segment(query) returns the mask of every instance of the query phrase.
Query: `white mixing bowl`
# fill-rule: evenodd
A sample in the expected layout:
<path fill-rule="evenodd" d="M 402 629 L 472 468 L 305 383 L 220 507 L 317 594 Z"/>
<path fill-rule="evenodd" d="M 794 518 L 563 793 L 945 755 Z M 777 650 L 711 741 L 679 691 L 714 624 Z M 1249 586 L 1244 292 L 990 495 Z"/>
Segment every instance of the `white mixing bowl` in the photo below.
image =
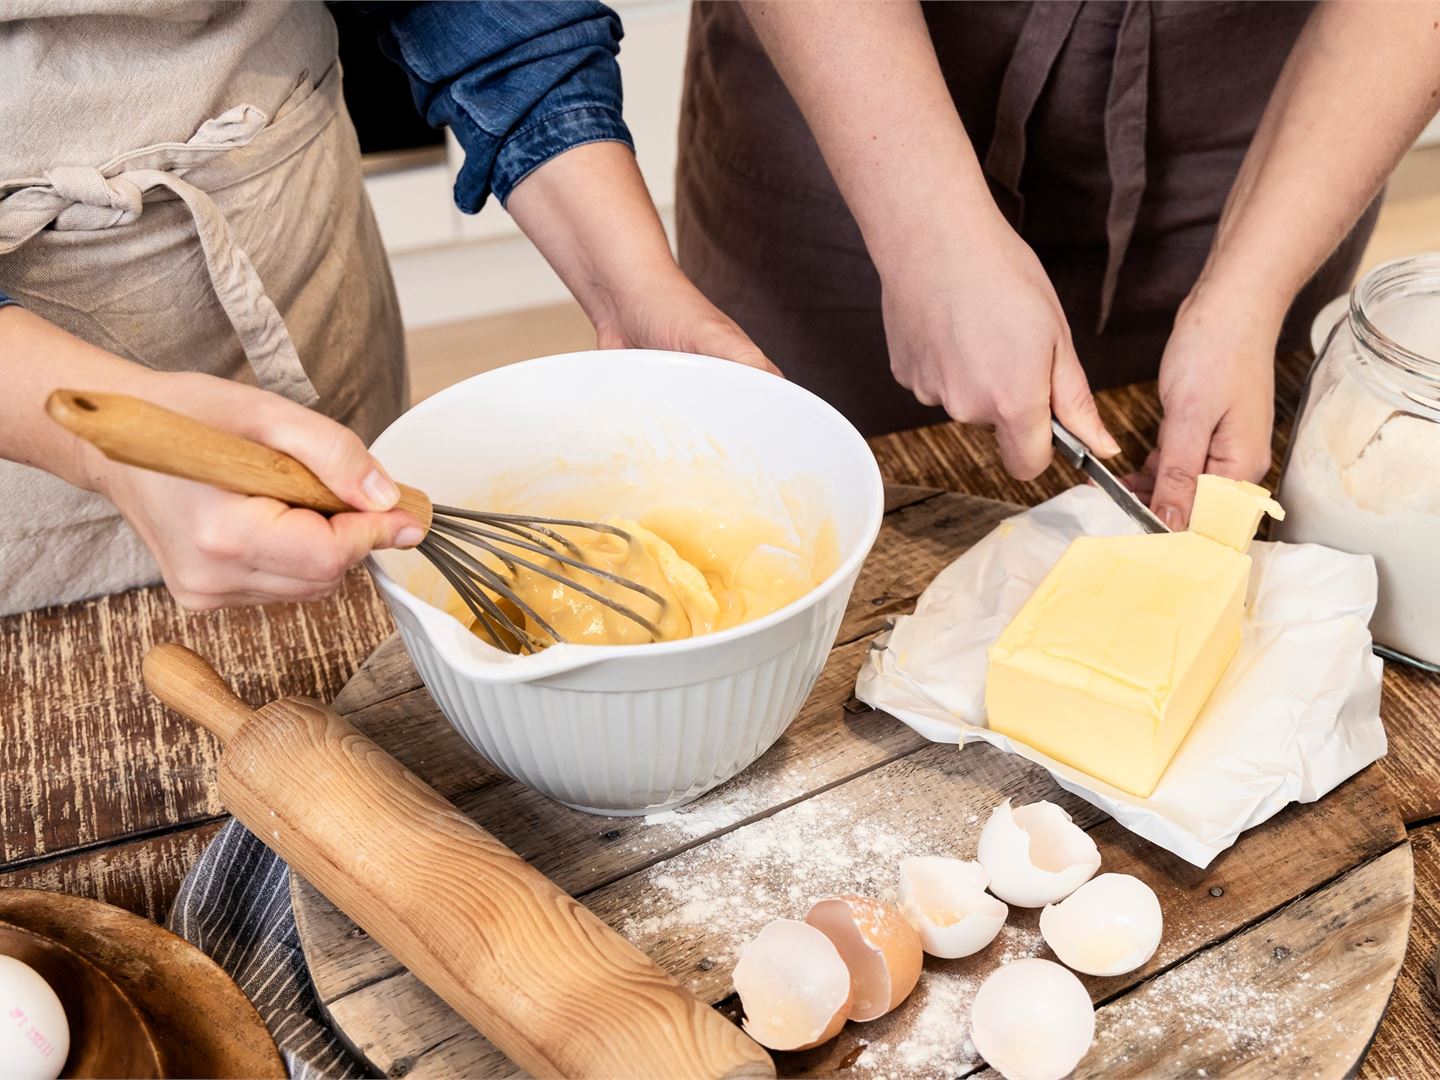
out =
<path fill-rule="evenodd" d="M 510 656 L 493 648 L 428 600 L 441 600 L 438 578 L 416 552 L 378 552 L 367 562 L 413 661 L 446 717 L 480 754 L 511 777 L 571 807 L 612 816 L 652 813 L 680 805 L 737 774 L 771 746 L 798 714 L 829 654 L 862 562 L 875 540 L 883 513 L 883 488 L 876 461 L 859 433 L 832 407 L 806 390 L 768 374 L 713 358 L 640 350 L 565 354 L 504 367 L 461 382 L 420 403 L 392 424 L 376 441 L 372 450 L 396 478 L 424 489 L 439 504 L 482 506 L 502 477 L 528 471 L 539 485 L 564 480 L 568 467 L 644 452 L 670 462 L 693 456 L 756 467 L 774 480 L 806 486 L 833 525 L 839 556 L 835 571 L 802 598 L 754 622 L 692 639 L 633 646 L 554 645 L 536 655 Z"/>

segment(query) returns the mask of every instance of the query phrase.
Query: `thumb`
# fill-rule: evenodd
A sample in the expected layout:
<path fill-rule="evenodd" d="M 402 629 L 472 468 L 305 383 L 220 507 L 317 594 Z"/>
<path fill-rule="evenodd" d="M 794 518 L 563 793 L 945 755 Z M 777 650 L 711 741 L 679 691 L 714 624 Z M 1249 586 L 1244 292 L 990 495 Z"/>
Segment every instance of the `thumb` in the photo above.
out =
<path fill-rule="evenodd" d="M 778 375 L 782 374 L 777 366 L 773 364 L 741 328 L 727 317 L 723 321 L 713 324 L 697 343 L 698 349 L 702 354 L 715 356 Z"/>
<path fill-rule="evenodd" d="M 382 465 L 371 456 L 360 437 L 341 424 L 294 402 L 278 399 L 265 409 L 264 418 L 253 436 L 269 446 L 293 456 L 308 468 L 338 496 L 352 507 L 364 511 L 385 511 L 394 506 L 399 497 L 399 490 Z"/>
<path fill-rule="evenodd" d="M 1111 457 L 1120 453 L 1121 448 L 1105 426 L 1099 414 L 1083 368 L 1067 335 L 1067 340 L 1058 345 L 1051 375 L 1051 408 L 1056 418 L 1099 457 Z"/>
<path fill-rule="evenodd" d="M 1195 496 L 1198 476 L 1204 469 L 1214 425 L 1191 414 L 1171 413 L 1163 418 L 1160 430 L 1151 508 L 1172 530 L 1186 528 Z"/>

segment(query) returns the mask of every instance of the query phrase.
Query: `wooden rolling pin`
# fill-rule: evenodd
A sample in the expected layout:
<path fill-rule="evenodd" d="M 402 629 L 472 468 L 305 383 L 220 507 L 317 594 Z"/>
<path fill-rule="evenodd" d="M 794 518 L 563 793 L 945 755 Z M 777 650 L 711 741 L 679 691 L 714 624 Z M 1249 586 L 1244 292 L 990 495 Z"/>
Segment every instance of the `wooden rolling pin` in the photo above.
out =
<path fill-rule="evenodd" d="M 225 742 L 218 787 L 225 807 L 515 1062 L 537 1077 L 759 1078 L 776 1075 L 767 1053 L 716 1011 L 695 997 L 602 921 L 476 824 L 332 709 L 309 699 L 282 698 L 254 711 L 235 696 L 205 660 L 182 646 L 162 643 L 145 655 L 143 679 L 157 697 Z"/>

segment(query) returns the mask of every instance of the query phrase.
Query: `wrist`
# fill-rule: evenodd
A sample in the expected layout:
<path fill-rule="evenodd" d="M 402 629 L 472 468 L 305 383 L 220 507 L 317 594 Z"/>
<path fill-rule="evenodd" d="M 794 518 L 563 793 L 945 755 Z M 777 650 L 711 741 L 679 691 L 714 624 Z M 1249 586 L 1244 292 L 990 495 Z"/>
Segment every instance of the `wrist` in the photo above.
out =
<path fill-rule="evenodd" d="M 1263 345 L 1271 352 L 1278 338 L 1292 298 L 1286 292 L 1234 277 L 1211 276 L 1203 272 L 1177 310 L 1174 329 L 1203 333 L 1221 340 L 1241 340 Z"/>
<path fill-rule="evenodd" d="M 955 259 L 967 259 L 977 252 L 994 251 L 1014 239 L 1014 231 L 996 204 L 983 180 L 967 177 L 964 166 L 928 181 L 906 182 L 898 177 L 868 201 L 868 206 L 855 212 L 871 258 L 882 277 L 902 273 L 918 264 L 941 262 L 952 266 Z"/>

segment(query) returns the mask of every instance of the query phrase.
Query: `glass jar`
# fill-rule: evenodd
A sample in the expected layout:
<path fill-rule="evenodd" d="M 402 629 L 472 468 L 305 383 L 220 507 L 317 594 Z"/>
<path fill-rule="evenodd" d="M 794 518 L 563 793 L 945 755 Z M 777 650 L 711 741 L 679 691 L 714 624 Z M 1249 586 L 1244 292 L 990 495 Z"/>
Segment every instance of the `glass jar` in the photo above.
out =
<path fill-rule="evenodd" d="M 1277 536 L 1291 542 L 1309 541 L 1374 557 L 1379 575 L 1379 599 L 1371 627 L 1377 644 L 1428 667 L 1440 665 L 1440 252 L 1385 263 L 1364 277 L 1351 292 L 1348 314 L 1334 327 L 1310 374 L 1277 496 L 1288 514 Z"/>

